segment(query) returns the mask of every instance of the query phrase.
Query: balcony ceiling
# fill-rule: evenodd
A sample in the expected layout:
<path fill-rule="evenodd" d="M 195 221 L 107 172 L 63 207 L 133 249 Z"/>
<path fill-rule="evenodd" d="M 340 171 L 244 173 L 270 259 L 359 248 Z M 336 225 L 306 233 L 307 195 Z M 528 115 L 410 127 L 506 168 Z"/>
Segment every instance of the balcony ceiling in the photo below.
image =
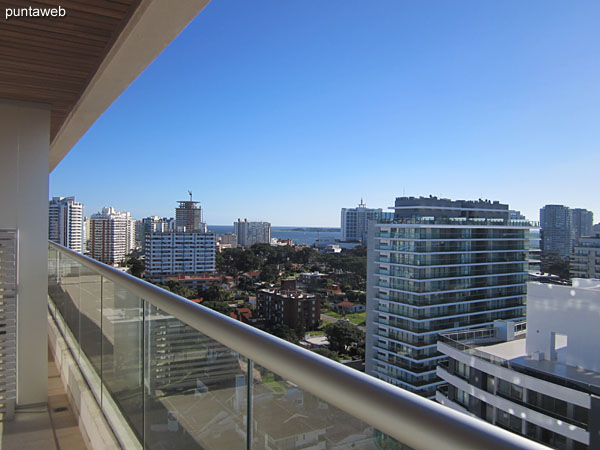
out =
<path fill-rule="evenodd" d="M 53 140 L 99 67 L 110 49 L 140 3 L 140 0 L 40 0 L 29 2 L 18 0 L 0 0 L 0 10 L 4 13 L 5 8 L 19 8 L 31 6 L 35 8 L 49 8 L 61 6 L 68 12 L 65 17 L 22 17 L 3 20 L 0 26 L 0 98 L 51 104 L 51 141 Z"/>
<path fill-rule="evenodd" d="M 170 43 L 207 4 L 209 0 L 36 0 L 25 2 L 21 0 L 0 0 L 0 99 L 48 104 L 51 108 L 49 168 L 51 172 L 77 142 L 109 106 Z M 63 7 L 66 11 L 66 17 L 16 17 L 5 20 L 4 13 L 6 8 L 46 8 Z"/>

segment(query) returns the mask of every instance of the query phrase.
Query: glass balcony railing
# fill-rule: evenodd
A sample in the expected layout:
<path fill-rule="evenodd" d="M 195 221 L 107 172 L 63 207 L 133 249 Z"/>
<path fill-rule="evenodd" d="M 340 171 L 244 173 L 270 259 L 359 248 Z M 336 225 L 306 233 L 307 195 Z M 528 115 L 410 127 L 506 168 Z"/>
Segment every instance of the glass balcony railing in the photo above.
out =
<path fill-rule="evenodd" d="M 129 275 L 50 242 L 48 274 L 49 310 L 97 401 L 124 448 L 165 449 L 308 449 L 351 448 L 361 449 L 442 448 L 537 448 L 535 443 L 349 368 L 187 300 Z"/>

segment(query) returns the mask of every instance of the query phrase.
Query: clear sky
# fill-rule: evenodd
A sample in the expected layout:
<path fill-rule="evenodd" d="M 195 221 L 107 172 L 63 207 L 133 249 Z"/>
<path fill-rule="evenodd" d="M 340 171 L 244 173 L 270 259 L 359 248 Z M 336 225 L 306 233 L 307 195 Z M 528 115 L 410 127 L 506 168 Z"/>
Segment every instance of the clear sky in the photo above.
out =
<path fill-rule="evenodd" d="M 188 188 L 201 203 L 208 224 L 231 224 L 237 217 L 269 221 L 274 225 L 339 226 L 340 208 L 356 206 L 362 196 L 369 207 L 390 207 L 398 195 L 435 195 L 456 199 L 487 198 L 504 202 L 535 220 L 542 204 L 557 203 L 594 210 L 596 223 L 600 216 L 600 1 L 338 0 L 214 0 L 101 117 L 50 176 L 50 195 L 74 196 L 85 205 L 85 215 L 93 214 L 104 205 L 130 211 L 136 219 L 150 215 L 173 216 L 177 200 L 187 199 Z"/>

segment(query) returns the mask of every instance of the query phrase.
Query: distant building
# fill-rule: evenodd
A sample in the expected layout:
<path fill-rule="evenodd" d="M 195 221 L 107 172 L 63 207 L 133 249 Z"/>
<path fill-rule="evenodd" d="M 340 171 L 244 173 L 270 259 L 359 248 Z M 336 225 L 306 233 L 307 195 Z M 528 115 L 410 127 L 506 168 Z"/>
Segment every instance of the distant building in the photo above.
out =
<path fill-rule="evenodd" d="M 573 278 L 591 278 L 600 279 L 600 234 L 596 234 L 595 236 L 586 237 L 582 237 L 577 240 L 574 246 L 570 262 L 570 273 Z"/>
<path fill-rule="evenodd" d="M 534 226 L 538 223 L 532 223 L 532 227 L 529 231 L 529 237 L 528 260 L 528 269 L 530 274 L 535 273 L 539 273 L 541 270 L 541 230 L 539 226 Z"/>
<path fill-rule="evenodd" d="M 348 314 L 362 312 L 366 310 L 366 306 L 364 305 L 351 302 L 347 301 L 343 301 L 333 305 L 337 312 L 344 314 Z"/>
<path fill-rule="evenodd" d="M 79 253 L 83 253 L 84 248 L 83 235 L 83 205 L 75 201 L 75 197 L 54 197 L 49 202 L 49 219 L 48 236 L 50 240 L 73 250 Z"/>
<path fill-rule="evenodd" d="M 342 241 L 349 242 L 366 242 L 368 225 L 368 220 L 380 220 L 383 212 L 381 208 L 375 209 L 367 208 L 362 199 L 357 208 L 341 208 L 341 227 Z"/>
<path fill-rule="evenodd" d="M 440 332 L 486 326 L 498 319 L 523 320 L 525 315 L 529 225 L 524 221 L 510 222 L 508 205 L 486 200 L 473 201 L 442 199 L 435 197 L 398 197 L 395 202 L 395 218 L 393 222 L 370 223 L 367 250 L 366 373 L 426 397 L 434 398 L 437 386 L 443 383 L 436 374 L 436 366 L 442 357 L 437 351 L 436 344 Z"/>
<path fill-rule="evenodd" d="M 192 194 L 190 191 L 190 200 L 183 201 L 179 201 L 179 207 L 176 208 L 175 223 L 176 231 L 201 232 L 207 232 L 206 225 L 203 220 L 202 211 L 198 201 L 192 201 Z"/>
<path fill-rule="evenodd" d="M 580 237 L 587 236 L 593 236 L 593 212 L 583 209 L 579 208 L 575 208 L 571 210 L 571 215 L 572 237 L 574 244 Z"/>
<path fill-rule="evenodd" d="M 296 290 L 293 286 L 287 285 L 288 289 L 262 289 L 257 292 L 257 307 L 260 317 L 264 318 L 267 324 L 272 325 L 282 324 L 294 329 L 296 329 L 302 326 L 307 330 L 311 330 L 316 329 L 319 325 L 321 311 L 320 298 L 313 294 L 306 293 Z"/>
<path fill-rule="evenodd" d="M 568 207 L 561 205 L 547 205 L 540 209 L 540 222 L 542 242 L 542 253 L 556 253 L 564 258 L 570 257 L 572 245 L 572 217 Z"/>
<path fill-rule="evenodd" d="M 193 275 L 205 272 L 214 272 L 216 268 L 216 235 L 211 232 L 150 232 L 146 234 L 145 261 L 145 276 L 150 279 L 158 281 L 163 281 L 168 277 L 180 274 L 187 275 Z"/>
<path fill-rule="evenodd" d="M 226 233 L 222 235 L 221 234 L 220 241 L 222 248 L 236 248 L 237 246 L 237 241 L 238 239 L 236 234 L 232 233 Z"/>
<path fill-rule="evenodd" d="M 194 275 L 189 275 L 179 274 L 175 276 L 166 278 L 165 281 L 177 281 L 182 283 L 186 287 L 193 289 L 200 289 L 204 290 L 215 285 L 228 285 L 228 287 L 234 284 L 233 277 L 224 275 L 219 273 L 201 273 Z"/>
<path fill-rule="evenodd" d="M 261 243 L 270 244 L 271 238 L 271 225 L 269 222 L 257 221 L 252 221 L 250 222 L 246 219 L 242 220 L 238 218 L 237 222 L 233 222 L 234 228 L 234 233 L 237 237 L 237 245 L 248 248 L 255 244 Z"/>
<path fill-rule="evenodd" d="M 324 254 L 325 253 L 337 254 L 342 252 L 342 247 L 341 249 L 340 245 L 334 244 L 328 244 L 321 250 Z"/>
<path fill-rule="evenodd" d="M 136 235 L 139 247 L 143 252 L 145 248 L 146 236 L 147 233 L 156 232 L 167 232 L 172 230 L 173 226 L 173 219 L 163 218 L 156 216 L 150 216 L 140 220 L 136 224 Z"/>
<path fill-rule="evenodd" d="M 321 280 L 328 276 L 327 274 L 318 272 L 306 272 L 302 273 L 298 276 L 298 280 L 308 288 L 313 290 L 318 288 L 320 284 Z"/>
<path fill-rule="evenodd" d="M 528 295 L 526 333 L 524 323 L 499 321 L 484 329 L 442 333 L 437 349 L 449 359 L 446 364 L 438 366 L 437 374 L 449 384 L 439 389 L 436 394 L 437 401 L 447 406 L 558 449 L 599 449 L 600 445 L 600 356 L 596 346 L 600 339 L 599 315 L 600 305 L 600 280 L 573 279 L 573 286 L 563 286 L 535 283 L 530 283 Z"/>
<path fill-rule="evenodd" d="M 91 221 L 89 217 L 84 217 L 83 222 L 83 249 L 85 254 L 89 254 L 91 251 Z"/>
<path fill-rule="evenodd" d="M 514 210 L 509 210 L 509 220 L 526 220 L 526 216 L 522 215 L 520 211 Z"/>
<path fill-rule="evenodd" d="M 135 219 L 132 219 L 129 212 L 117 212 L 111 207 L 104 207 L 101 212 L 91 216 L 90 221 L 91 257 L 106 264 L 121 264 L 128 253 L 135 248 Z"/>

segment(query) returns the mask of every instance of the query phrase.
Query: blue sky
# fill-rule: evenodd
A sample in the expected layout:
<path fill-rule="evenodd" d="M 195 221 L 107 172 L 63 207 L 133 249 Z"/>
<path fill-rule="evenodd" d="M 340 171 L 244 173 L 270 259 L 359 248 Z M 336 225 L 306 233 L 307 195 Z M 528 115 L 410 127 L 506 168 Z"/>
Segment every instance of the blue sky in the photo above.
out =
<path fill-rule="evenodd" d="M 173 216 L 176 200 L 185 199 L 189 188 L 201 202 L 208 224 L 230 224 L 239 217 L 269 221 L 275 225 L 339 226 L 340 208 L 356 206 L 362 196 L 369 207 L 388 207 L 402 194 L 471 199 L 487 198 L 503 202 L 537 220 L 539 208 L 550 202 L 594 210 L 596 223 L 600 221 L 599 172 L 600 158 L 600 1 L 514 1 L 301 0 L 214 0 L 103 115 L 50 175 L 50 195 L 75 195 L 90 216 L 104 205 L 131 211 L 136 219 L 150 215 Z"/>

